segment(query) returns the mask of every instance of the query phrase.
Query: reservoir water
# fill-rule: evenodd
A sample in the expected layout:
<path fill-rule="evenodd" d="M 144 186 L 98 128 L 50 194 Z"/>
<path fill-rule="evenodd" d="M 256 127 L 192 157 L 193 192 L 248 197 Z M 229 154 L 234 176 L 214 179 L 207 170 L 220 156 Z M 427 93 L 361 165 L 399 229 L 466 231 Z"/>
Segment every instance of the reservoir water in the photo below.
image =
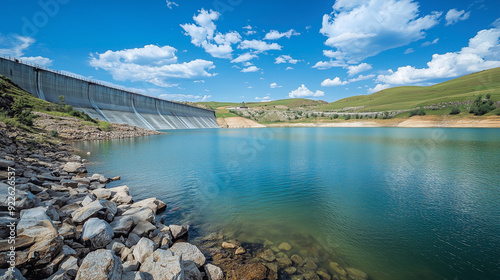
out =
<path fill-rule="evenodd" d="M 241 242 L 288 241 L 296 252 L 313 255 L 326 267 L 330 260 L 363 270 L 374 280 L 481 279 L 500 279 L 500 129 L 380 128 L 265 128 L 261 129 L 217 129 L 170 131 L 164 135 L 140 138 L 76 143 L 83 153 L 91 152 L 89 172 L 102 173 L 108 176 L 120 175 L 123 179 L 108 186 L 125 184 L 131 187 L 131 194 L 138 198 L 157 197 L 168 203 L 167 219 L 169 223 L 192 224 L 193 238 L 217 231 L 229 232 Z"/>

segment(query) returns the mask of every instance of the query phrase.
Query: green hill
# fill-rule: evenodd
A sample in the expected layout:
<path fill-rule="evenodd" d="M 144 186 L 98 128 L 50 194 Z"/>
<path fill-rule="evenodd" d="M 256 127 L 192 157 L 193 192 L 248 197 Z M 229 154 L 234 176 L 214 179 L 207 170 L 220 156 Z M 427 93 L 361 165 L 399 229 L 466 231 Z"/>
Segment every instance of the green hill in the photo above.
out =
<path fill-rule="evenodd" d="M 412 86 L 406 86 L 391 88 L 369 95 L 363 95 L 350 97 L 333 102 L 322 106 L 318 106 L 318 110 L 328 110 L 341 109 L 347 107 L 356 107 L 365 106 L 358 111 L 378 111 L 401 110 L 441 103 L 473 100 L 479 95 L 491 94 L 492 99 L 496 101 L 500 100 L 500 68 L 495 68 L 468 75 L 438 84 L 431 86 L 424 87 Z"/>
<path fill-rule="evenodd" d="M 273 101 L 265 102 L 249 102 L 244 104 L 251 108 L 274 108 L 274 106 L 285 106 L 291 109 L 311 107 L 316 107 L 316 106 L 328 104 L 326 101 L 306 99 L 304 98 L 294 98 L 290 99 L 285 99 Z M 215 110 L 216 109 L 222 107 L 235 107 L 242 106 L 242 103 L 219 102 L 212 101 L 210 102 L 199 102 L 199 103 L 207 106 Z"/>

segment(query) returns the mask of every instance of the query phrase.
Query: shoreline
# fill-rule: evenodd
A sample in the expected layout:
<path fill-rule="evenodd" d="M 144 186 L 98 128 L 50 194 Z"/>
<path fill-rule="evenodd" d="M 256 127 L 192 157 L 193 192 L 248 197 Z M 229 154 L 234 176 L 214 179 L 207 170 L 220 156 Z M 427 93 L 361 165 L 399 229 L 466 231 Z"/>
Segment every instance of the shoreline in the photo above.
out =
<path fill-rule="evenodd" d="M 360 120 L 352 119 L 347 121 L 343 120 L 338 120 L 327 122 L 295 123 L 284 123 L 261 124 L 254 121 L 239 117 L 230 117 L 223 119 L 221 118 L 217 119 L 222 128 L 250 128 L 273 127 L 392 127 L 415 128 L 500 128 L 500 116 L 474 117 L 451 117 L 427 115 L 429 116 L 416 116 L 409 118 L 383 119 L 364 119 Z"/>
<path fill-rule="evenodd" d="M 288 253 L 292 246 L 285 242 L 275 245 L 270 241 L 260 244 L 243 243 L 220 232 L 211 234 L 199 239 L 198 245 L 189 241 L 189 225 L 169 224 L 167 216 L 161 215 L 167 207 L 166 203 L 154 197 L 136 201 L 130 194 L 128 186 L 106 188 L 109 182 L 120 180 L 120 177 L 109 178 L 100 174 L 89 174 L 86 165 L 88 161 L 74 154 L 75 150 L 69 143 L 62 141 L 55 143 L 38 141 L 34 134 L 0 124 L 0 177 L 2 186 L 0 196 L 1 225 L 0 260 L 0 277 L 12 277 L 6 279 L 76 279 L 80 280 L 109 279 L 123 280 L 146 279 L 238 280 L 243 279 L 254 280 L 277 279 L 312 280 L 331 279 L 367 280 L 367 273 L 331 261 L 328 267 L 319 267 L 317 258 Z M 16 202 L 16 209 L 8 209 L 10 195 Z M 17 225 L 17 233 L 9 230 L 9 222 Z M 9 185 L 15 186 L 15 193 L 7 192 Z M 13 210 L 15 219 L 9 217 L 8 210 Z M 15 247 L 11 247 L 9 240 L 14 240 Z"/>

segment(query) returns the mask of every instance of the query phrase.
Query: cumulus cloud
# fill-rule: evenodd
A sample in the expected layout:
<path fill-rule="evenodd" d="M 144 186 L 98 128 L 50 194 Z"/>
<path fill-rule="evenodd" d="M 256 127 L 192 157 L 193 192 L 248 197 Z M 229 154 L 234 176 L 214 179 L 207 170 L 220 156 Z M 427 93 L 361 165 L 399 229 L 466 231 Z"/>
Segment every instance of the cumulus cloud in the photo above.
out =
<path fill-rule="evenodd" d="M 202 102 L 207 101 L 213 96 L 209 95 L 194 95 L 176 94 L 162 94 L 158 97 L 169 100 L 183 101 Z"/>
<path fill-rule="evenodd" d="M 183 24 L 179 25 L 184 29 L 186 35 L 191 36 L 191 43 L 196 46 L 201 47 L 208 53 L 214 57 L 219 58 L 231 59 L 233 50 L 232 45 L 241 41 L 241 35 L 235 31 L 229 32 L 224 34 L 216 31 L 216 26 L 214 22 L 219 19 L 220 13 L 212 10 L 208 11 L 201 9 L 198 15 L 192 17 L 196 24 L 191 23 L 189 24 Z"/>
<path fill-rule="evenodd" d="M 177 7 L 179 6 L 176 2 L 172 1 L 166 0 L 166 4 L 169 9 L 173 9 L 173 7 Z"/>
<path fill-rule="evenodd" d="M 241 63 L 246 62 L 252 60 L 252 59 L 257 57 L 257 55 L 250 53 L 245 53 L 232 60 L 231 63 Z"/>
<path fill-rule="evenodd" d="M 343 56 L 349 63 L 357 63 L 367 58 L 389 49 L 400 47 L 421 39 L 425 37 L 425 31 L 437 25 L 442 13 L 436 12 L 423 16 L 419 16 L 419 4 L 411 0 L 360 0 L 352 1 L 343 0 L 335 2 L 333 14 L 324 15 L 320 32 L 328 38 L 324 44 L 334 48 L 338 52 L 337 56 Z"/>
<path fill-rule="evenodd" d="M 447 13 L 445 17 L 446 23 L 445 25 L 447 26 L 455 24 L 459 22 L 460 21 L 466 20 L 469 18 L 470 14 L 470 12 L 467 12 L 467 13 L 463 10 L 459 11 L 455 9 L 450 9 Z"/>
<path fill-rule="evenodd" d="M 281 33 L 279 31 L 273 30 L 266 34 L 264 39 L 267 40 L 276 40 L 281 38 L 284 37 L 290 38 L 292 36 L 298 36 L 301 34 L 292 29 L 289 30 L 289 31 Z"/>
<path fill-rule="evenodd" d="M 333 79 L 325 79 L 321 84 L 321 86 L 328 87 L 333 86 L 337 86 L 344 85 L 348 84 L 348 81 L 340 81 L 342 80 L 338 77 L 336 77 L 332 80 Z"/>
<path fill-rule="evenodd" d="M 291 67 L 288 67 L 284 70 L 293 70 L 295 68 Z"/>
<path fill-rule="evenodd" d="M 249 66 L 249 67 L 242 69 L 241 72 L 247 73 L 252 72 L 256 72 L 260 70 L 261 70 L 261 69 L 255 66 Z"/>
<path fill-rule="evenodd" d="M 163 87 L 173 86 L 164 80 L 168 78 L 186 78 L 209 77 L 216 75 L 207 71 L 215 67 L 213 62 L 200 59 L 182 63 L 177 63 L 176 49 L 170 46 L 165 46 L 161 47 L 153 45 L 148 45 L 141 48 L 128 49 L 117 51 L 113 51 L 109 50 L 100 54 L 99 53 L 91 54 L 90 65 L 96 68 L 100 68 L 111 73 L 114 79 L 121 81 L 127 80 L 134 81 L 145 81 Z"/>
<path fill-rule="evenodd" d="M 322 91 L 317 90 L 316 92 L 313 92 L 307 88 L 303 83 L 298 89 L 294 90 L 293 90 L 289 93 L 289 97 L 292 98 L 314 97 L 319 97 L 324 96 L 324 92 Z"/>
<path fill-rule="evenodd" d="M 275 64 L 279 64 L 286 63 L 295 64 L 300 60 L 294 59 L 289 55 L 281 55 L 275 59 Z"/>
<path fill-rule="evenodd" d="M 262 102 L 267 102 L 272 101 L 271 96 L 270 98 L 270 94 L 267 95 L 263 97 L 255 97 L 255 100 Z"/>
<path fill-rule="evenodd" d="M 253 49 L 254 51 L 258 53 L 270 50 L 281 50 L 282 48 L 283 47 L 276 43 L 269 44 L 263 41 L 257 40 L 253 39 L 255 40 L 246 40 L 242 41 L 238 47 L 240 49 Z"/>
<path fill-rule="evenodd" d="M 496 67 L 500 67 L 500 28 L 493 28 L 486 30 L 481 30 L 475 36 L 469 40 L 469 45 L 456 52 L 450 52 L 443 54 L 434 54 L 431 61 L 427 63 L 428 67 L 419 69 L 410 65 L 398 68 L 396 72 L 389 70 L 389 75 L 379 75 L 376 81 L 389 84 L 411 84 L 439 78 L 449 78 Z"/>
<path fill-rule="evenodd" d="M 250 35 L 256 34 L 258 32 L 254 30 L 253 29 L 252 31 L 253 27 L 249 25 L 245 26 L 242 28 L 248 30 L 245 33 L 245 35 L 249 36 Z"/>
<path fill-rule="evenodd" d="M 279 88 L 283 86 L 280 86 L 276 83 L 271 83 L 270 86 L 270 88 Z"/>
<path fill-rule="evenodd" d="M 348 66 L 348 75 L 351 76 L 355 75 L 362 72 L 367 71 L 372 69 L 372 65 L 366 63 L 362 63 L 358 65 L 356 65 Z"/>
<path fill-rule="evenodd" d="M 348 65 L 344 63 L 339 61 L 329 60 L 331 61 L 320 61 L 315 64 L 312 68 L 317 68 L 315 69 L 323 70 L 328 69 L 334 67 L 345 67 Z"/>
<path fill-rule="evenodd" d="M 380 91 L 381 91 L 390 87 L 390 85 L 388 84 L 378 84 L 373 88 L 369 88 L 367 92 L 370 93 L 374 93 Z"/>
<path fill-rule="evenodd" d="M 9 56 L 15 57 L 24 62 L 32 64 L 36 64 L 44 66 L 51 66 L 53 61 L 48 58 L 43 57 L 39 56 L 33 57 L 28 57 L 24 56 L 26 50 L 35 43 L 35 39 L 28 37 L 16 35 L 3 37 L 0 33 L 0 55 Z"/>
<path fill-rule="evenodd" d="M 373 78 L 376 76 L 373 74 L 369 74 L 371 75 L 359 75 L 358 77 L 349 79 L 349 80 L 342 81 L 339 77 L 335 77 L 334 79 L 325 79 L 321 84 L 321 86 L 328 87 L 333 86 L 337 86 L 346 85 L 350 83 L 356 82 Z"/>

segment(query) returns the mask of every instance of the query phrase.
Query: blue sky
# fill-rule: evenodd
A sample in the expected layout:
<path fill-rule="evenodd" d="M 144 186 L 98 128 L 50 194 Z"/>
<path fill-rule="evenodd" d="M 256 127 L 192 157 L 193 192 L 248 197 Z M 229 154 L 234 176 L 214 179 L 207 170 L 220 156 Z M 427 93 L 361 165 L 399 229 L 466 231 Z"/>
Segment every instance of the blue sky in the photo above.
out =
<path fill-rule="evenodd" d="M 370 0 L 306 1 L 215 0 L 207 1 L 188 0 L 108 1 L 46 0 L 35 1 L 21 0 L 3 0 L 0 21 L 0 55 L 15 56 L 22 60 L 132 89 L 147 94 L 173 100 L 252 102 L 301 97 L 325 100 L 330 102 L 349 96 L 372 93 L 385 88 L 406 85 L 429 85 L 470 73 L 500 66 L 500 0 L 456 1 Z"/>

